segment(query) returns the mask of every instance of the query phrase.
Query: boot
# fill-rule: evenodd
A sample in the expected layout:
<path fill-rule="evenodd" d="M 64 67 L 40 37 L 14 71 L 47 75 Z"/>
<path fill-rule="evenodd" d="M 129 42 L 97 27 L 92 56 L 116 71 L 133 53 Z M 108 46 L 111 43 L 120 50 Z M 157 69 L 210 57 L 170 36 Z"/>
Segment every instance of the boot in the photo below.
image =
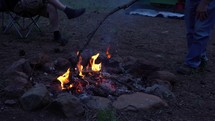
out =
<path fill-rule="evenodd" d="M 85 13 L 85 8 L 77 9 L 73 9 L 69 7 L 66 7 L 64 10 L 64 12 L 68 18 L 69 19 L 75 18 L 80 16 Z"/>

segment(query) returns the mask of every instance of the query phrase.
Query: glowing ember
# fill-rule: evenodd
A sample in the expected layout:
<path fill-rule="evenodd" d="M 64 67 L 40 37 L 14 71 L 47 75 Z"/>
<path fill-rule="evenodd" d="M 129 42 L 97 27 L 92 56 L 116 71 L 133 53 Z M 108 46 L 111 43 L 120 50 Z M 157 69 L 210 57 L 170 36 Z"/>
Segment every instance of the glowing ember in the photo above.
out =
<path fill-rule="evenodd" d="M 63 75 L 58 77 L 57 80 L 59 80 L 61 83 L 61 87 L 62 89 L 66 89 L 64 86 L 64 84 L 69 83 L 69 82 L 70 68 L 68 68 L 67 72 L 63 74 Z M 72 87 L 72 85 L 69 86 Z"/>
<path fill-rule="evenodd" d="M 82 93 L 83 92 L 83 88 L 81 83 L 79 82 L 77 86 L 76 87 L 76 92 L 78 93 Z"/>
<path fill-rule="evenodd" d="M 109 53 L 110 47 L 108 47 L 106 51 L 106 55 L 109 60 L 111 58 L 111 54 Z"/>
<path fill-rule="evenodd" d="M 92 56 L 90 62 L 92 71 L 93 71 L 97 72 L 101 70 L 102 64 L 103 63 L 95 64 L 95 62 L 99 55 L 99 53 L 95 54 L 97 55 Z"/>

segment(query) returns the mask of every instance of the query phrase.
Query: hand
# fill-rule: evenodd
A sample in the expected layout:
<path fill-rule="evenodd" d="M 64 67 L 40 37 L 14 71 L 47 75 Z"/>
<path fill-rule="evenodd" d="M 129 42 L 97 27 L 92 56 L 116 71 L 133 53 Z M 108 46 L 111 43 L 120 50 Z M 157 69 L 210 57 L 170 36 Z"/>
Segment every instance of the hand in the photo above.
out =
<path fill-rule="evenodd" d="M 207 10 L 208 8 L 208 2 L 204 1 L 206 0 L 201 0 L 201 1 L 197 7 L 196 11 L 196 15 L 197 19 L 201 20 L 201 21 L 206 19 L 208 16 Z"/>

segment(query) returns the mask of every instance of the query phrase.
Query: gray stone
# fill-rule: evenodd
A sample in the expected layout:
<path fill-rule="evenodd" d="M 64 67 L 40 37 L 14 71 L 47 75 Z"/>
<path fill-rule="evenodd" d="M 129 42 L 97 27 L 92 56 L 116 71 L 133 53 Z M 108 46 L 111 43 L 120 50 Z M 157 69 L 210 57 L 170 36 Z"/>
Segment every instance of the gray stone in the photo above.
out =
<path fill-rule="evenodd" d="M 32 69 L 33 68 L 31 68 L 28 60 L 24 59 L 21 59 L 15 62 L 11 65 L 10 64 L 9 69 L 8 67 L 4 73 L 4 75 L 8 77 L 9 76 L 13 76 L 15 72 L 16 74 L 17 70 L 19 72 L 23 72 L 29 75 L 30 73 L 31 75 Z"/>
<path fill-rule="evenodd" d="M 48 72 L 46 73 L 51 73 L 55 71 L 55 67 L 54 63 L 50 62 L 48 62 L 44 64 L 43 67 L 43 71 Z"/>
<path fill-rule="evenodd" d="M 102 97 L 97 96 L 93 96 L 92 98 L 88 100 L 86 104 L 90 109 L 101 110 L 109 109 L 111 106 L 111 101 L 109 99 Z"/>
<path fill-rule="evenodd" d="M 176 75 L 168 71 L 157 71 L 153 73 L 148 77 L 149 80 L 156 79 L 160 79 L 165 81 L 169 81 L 172 85 L 173 84 L 177 81 L 177 79 Z"/>
<path fill-rule="evenodd" d="M 151 83 L 148 85 L 152 86 L 156 84 L 161 85 L 165 87 L 170 90 L 172 90 L 172 85 L 169 81 L 165 81 L 160 79 L 155 79 L 148 81 Z"/>
<path fill-rule="evenodd" d="M 14 76 L 18 77 L 22 77 L 23 78 L 28 79 L 29 77 L 26 73 L 17 71 L 14 73 Z"/>
<path fill-rule="evenodd" d="M 8 79 L 4 81 L 8 84 L 7 85 L 4 89 L 4 92 L 7 98 L 19 98 L 25 91 L 28 87 L 31 87 L 31 85 L 26 78 L 20 77 L 13 77 L 12 79 Z"/>
<path fill-rule="evenodd" d="M 123 71 L 121 67 L 122 59 L 121 57 L 117 56 L 112 56 L 111 58 L 107 58 L 106 54 L 105 57 L 106 58 L 102 61 L 102 65 L 104 65 L 106 70 L 106 71 L 119 74 L 123 72 L 121 71 Z"/>
<path fill-rule="evenodd" d="M 154 84 L 156 85 L 154 85 L 151 87 L 147 87 L 145 91 L 147 93 L 152 94 L 158 96 L 163 99 L 167 100 L 168 101 L 175 101 L 175 96 L 169 89 L 162 85 Z"/>
<path fill-rule="evenodd" d="M 63 70 L 67 70 L 71 65 L 68 59 L 63 58 L 60 58 L 56 59 L 54 63 L 57 70 L 58 69 Z"/>
<path fill-rule="evenodd" d="M 34 68 L 38 68 L 43 66 L 45 63 L 50 62 L 50 58 L 47 54 L 43 53 L 40 53 L 34 56 L 34 57 L 30 59 L 30 63 Z"/>
<path fill-rule="evenodd" d="M 122 65 L 125 70 L 128 70 L 137 60 L 137 59 L 131 56 L 130 56 L 123 58 Z"/>
<path fill-rule="evenodd" d="M 17 104 L 18 103 L 14 100 L 7 100 L 3 103 L 8 106 L 13 106 Z"/>
<path fill-rule="evenodd" d="M 29 111 L 33 110 L 38 109 L 50 103 L 51 99 L 49 95 L 49 93 L 46 87 L 44 86 L 46 85 L 40 84 L 36 84 L 35 86 L 23 94 L 21 98 L 20 97 L 20 102 L 23 108 L 24 109 Z"/>
<path fill-rule="evenodd" d="M 114 103 L 113 101 L 113 107 L 117 109 L 117 110 L 128 111 L 143 111 L 151 109 L 164 107 L 168 106 L 166 102 L 165 102 L 160 98 L 156 96 L 147 94 L 145 93 L 137 92 L 137 93 L 125 95 L 121 95 Z"/>
<path fill-rule="evenodd" d="M 122 74 L 123 72 L 123 70 L 119 67 L 107 67 L 105 68 L 108 73 L 115 74 Z"/>
<path fill-rule="evenodd" d="M 79 99 L 71 94 L 67 93 L 61 93 L 63 94 L 59 94 L 57 98 L 53 101 L 49 107 L 52 111 L 62 111 L 58 113 L 61 113 L 67 117 L 72 118 L 78 117 L 83 115 L 85 111 L 84 109 L 84 105 L 81 103 Z"/>
<path fill-rule="evenodd" d="M 129 61 L 124 64 L 123 63 L 123 67 L 127 72 L 136 76 L 144 76 L 142 75 L 146 76 L 154 72 L 154 71 L 158 71 L 159 69 L 159 67 L 154 63 L 150 61 L 142 59 L 132 59 L 131 57 L 130 61 Z"/>

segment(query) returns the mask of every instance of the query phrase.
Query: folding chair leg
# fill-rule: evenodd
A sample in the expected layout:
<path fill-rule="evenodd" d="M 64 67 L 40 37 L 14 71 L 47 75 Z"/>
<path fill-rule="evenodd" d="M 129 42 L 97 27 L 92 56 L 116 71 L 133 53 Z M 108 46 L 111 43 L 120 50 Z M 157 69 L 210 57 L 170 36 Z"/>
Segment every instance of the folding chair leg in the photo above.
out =
<path fill-rule="evenodd" d="M 16 17 L 15 17 L 10 13 L 8 13 L 10 17 L 10 19 L 8 23 L 3 32 L 4 33 L 8 32 L 8 30 L 12 27 L 14 27 L 16 31 L 19 35 L 22 39 L 23 38 L 23 34 L 21 33 L 19 28 L 21 28 L 21 25 L 17 22 Z"/>
<path fill-rule="evenodd" d="M 37 16 L 36 18 L 31 17 L 30 19 L 33 21 L 30 23 L 28 27 L 30 27 L 29 30 L 25 36 L 25 38 L 27 38 L 32 30 L 33 28 L 32 24 L 33 25 L 35 25 L 35 26 L 39 32 L 42 32 L 38 24 L 37 23 L 40 17 L 41 16 Z"/>
<path fill-rule="evenodd" d="M 3 33 L 7 33 L 9 29 L 13 26 L 18 34 L 19 34 L 20 37 L 23 38 L 23 36 L 18 27 L 16 27 L 18 26 L 14 24 L 14 20 L 11 20 L 10 24 L 8 24 L 3 32 Z"/>
<path fill-rule="evenodd" d="M 43 32 L 40 29 L 39 25 L 37 23 L 39 20 L 40 16 L 32 17 L 28 18 L 32 21 L 26 26 L 25 27 L 25 23 L 24 19 L 26 18 L 23 18 L 23 25 L 20 25 L 19 20 L 20 19 L 15 18 L 17 17 L 16 15 L 14 16 L 12 13 L 8 12 L 8 14 L 10 18 L 8 23 L 3 31 L 3 33 L 6 33 L 10 28 L 14 27 L 16 31 L 22 39 L 23 38 L 27 38 L 32 31 L 33 30 L 33 26 L 35 26 L 38 31 L 41 32 Z M 21 32 L 21 30 L 27 30 L 27 32 L 25 33 Z"/>
<path fill-rule="evenodd" d="M 4 25 L 5 17 L 4 12 L 1 13 L 2 21 L 1 25 L 2 29 L 2 33 L 5 28 L 5 23 Z"/>

